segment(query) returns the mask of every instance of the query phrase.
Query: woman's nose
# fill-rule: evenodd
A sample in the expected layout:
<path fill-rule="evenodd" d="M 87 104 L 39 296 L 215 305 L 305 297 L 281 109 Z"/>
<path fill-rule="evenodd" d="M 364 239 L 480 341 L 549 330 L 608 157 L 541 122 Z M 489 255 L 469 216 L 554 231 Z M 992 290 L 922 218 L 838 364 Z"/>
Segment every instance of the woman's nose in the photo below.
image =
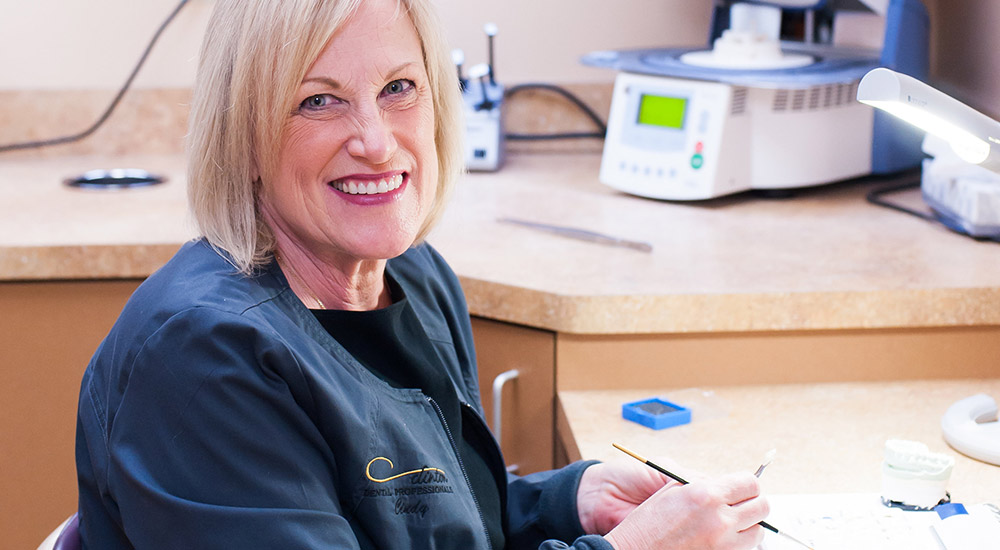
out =
<path fill-rule="evenodd" d="M 373 164 L 383 164 L 389 161 L 397 148 L 397 143 L 390 122 L 385 119 L 379 111 L 364 113 L 359 116 L 354 134 L 349 140 L 347 146 L 349 154 L 356 158 L 363 159 Z"/>

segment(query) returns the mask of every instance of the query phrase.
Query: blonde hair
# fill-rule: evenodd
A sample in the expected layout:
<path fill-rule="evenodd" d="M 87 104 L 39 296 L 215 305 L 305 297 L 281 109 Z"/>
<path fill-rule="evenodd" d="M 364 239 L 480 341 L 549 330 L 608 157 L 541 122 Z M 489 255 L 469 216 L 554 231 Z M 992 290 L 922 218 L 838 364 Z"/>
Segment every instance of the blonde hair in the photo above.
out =
<path fill-rule="evenodd" d="M 257 209 L 261 175 L 273 173 L 287 114 L 294 108 L 294 95 L 307 71 L 333 35 L 365 0 L 218 0 L 204 39 L 191 108 L 188 139 L 188 201 L 199 230 L 212 246 L 225 252 L 236 268 L 248 274 L 269 260 L 274 244 L 273 236 Z M 438 220 L 464 165 L 461 123 L 461 101 L 456 72 L 450 60 L 430 0 L 397 0 L 400 10 L 409 16 L 421 40 L 425 66 L 433 96 L 439 178 L 435 201 L 415 240 L 420 243 Z"/>

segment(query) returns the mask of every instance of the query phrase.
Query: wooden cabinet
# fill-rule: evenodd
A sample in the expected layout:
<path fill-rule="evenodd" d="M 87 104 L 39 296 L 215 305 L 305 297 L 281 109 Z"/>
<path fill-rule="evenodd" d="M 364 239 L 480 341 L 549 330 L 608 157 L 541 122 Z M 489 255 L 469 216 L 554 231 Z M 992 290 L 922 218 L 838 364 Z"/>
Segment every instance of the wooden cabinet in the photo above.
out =
<path fill-rule="evenodd" d="M 555 333 L 473 317 L 473 328 L 479 366 L 480 390 L 488 423 L 493 424 L 493 381 L 499 374 L 516 369 L 518 376 L 507 383 L 503 390 L 501 426 L 501 445 L 508 467 L 517 466 L 516 473 L 524 474 L 553 468 L 554 422 L 554 389 Z"/>
<path fill-rule="evenodd" d="M 77 403 L 82 375 L 92 355 L 117 318 L 127 299 L 139 284 L 139 280 L 108 280 L 102 281 L 0 282 L 0 425 L 0 532 L 3 536 L 2 548 L 36 548 L 45 536 L 77 509 L 77 488 L 74 453 Z"/>
<path fill-rule="evenodd" d="M 968 378 L 994 378 L 1000 375 L 1000 325 L 917 327 L 852 330 L 733 332 L 616 335 L 557 334 L 557 391 L 690 387 L 695 386 L 742 385 Z"/>

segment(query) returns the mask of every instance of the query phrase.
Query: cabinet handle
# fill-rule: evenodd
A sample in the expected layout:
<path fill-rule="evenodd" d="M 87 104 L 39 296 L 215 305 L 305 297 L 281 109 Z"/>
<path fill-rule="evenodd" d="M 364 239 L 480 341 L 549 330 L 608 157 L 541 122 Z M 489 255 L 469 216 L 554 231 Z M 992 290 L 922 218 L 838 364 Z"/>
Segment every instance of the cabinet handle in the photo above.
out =
<path fill-rule="evenodd" d="M 507 382 L 517 379 L 520 373 L 517 369 L 512 369 L 499 374 L 494 380 L 492 385 L 493 403 L 493 431 L 498 444 L 502 444 L 501 425 L 502 427 L 502 404 L 503 388 Z M 516 464 L 507 467 L 507 471 L 513 473 L 517 473 L 518 467 Z"/>

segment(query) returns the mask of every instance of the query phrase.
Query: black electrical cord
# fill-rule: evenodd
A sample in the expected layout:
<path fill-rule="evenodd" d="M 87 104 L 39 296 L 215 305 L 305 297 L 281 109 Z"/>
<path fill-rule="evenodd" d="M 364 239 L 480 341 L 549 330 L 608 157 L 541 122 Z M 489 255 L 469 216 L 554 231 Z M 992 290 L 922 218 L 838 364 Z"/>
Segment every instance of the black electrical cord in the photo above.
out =
<path fill-rule="evenodd" d="M 948 215 L 934 214 L 918 211 L 884 200 L 883 196 L 894 192 L 912 189 L 920 187 L 921 181 L 909 181 L 904 183 L 887 185 L 869 192 L 866 196 L 867 202 L 894 210 L 934 223 L 939 224 L 949 230 L 981 242 L 1000 242 L 1000 235 L 974 235 L 957 220 Z"/>
<path fill-rule="evenodd" d="M 124 84 L 110 104 L 96 122 L 88 128 L 78 133 L 60 137 L 42 140 L 0 145 L 0 153 L 11 151 L 45 147 L 55 145 L 69 143 L 81 140 L 93 134 L 98 128 L 104 124 L 118 105 L 128 90 L 161 34 L 173 20 L 189 0 L 181 0 L 171 13 L 158 28 L 148 44 L 138 62 Z"/>
<path fill-rule="evenodd" d="M 606 125 L 594 111 L 576 96 L 564 88 L 552 84 L 536 83 L 527 83 L 513 86 L 505 91 L 504 97 L 508 98 L 519 92 L 527 90 L 544 90 L 554 92 L 564 97 L 576 106 L 593 121 L 598 128 L 598 132 L 577 132 L 542 134 L 529 134 L 509 133 L 505 135 L 506 139 L 511 140 L 530 141 L 564 139 L 574 139 L 589 138 L 604 139 L 607 131 Z"/>
<path fill-rule="evenodd" d="M 870 203 L 897 211 L 929 221 L 938 222 L 938 218 L 931 214 L 914 210 L 885 200 L 882 196 L 900 191 L 912 189 L 920 187 L 921 183 L 919 179 L 915 181 L 907 181 L 903 183 L 892 184 L 873 190 L 866 194 L 866 200 Z"/>

